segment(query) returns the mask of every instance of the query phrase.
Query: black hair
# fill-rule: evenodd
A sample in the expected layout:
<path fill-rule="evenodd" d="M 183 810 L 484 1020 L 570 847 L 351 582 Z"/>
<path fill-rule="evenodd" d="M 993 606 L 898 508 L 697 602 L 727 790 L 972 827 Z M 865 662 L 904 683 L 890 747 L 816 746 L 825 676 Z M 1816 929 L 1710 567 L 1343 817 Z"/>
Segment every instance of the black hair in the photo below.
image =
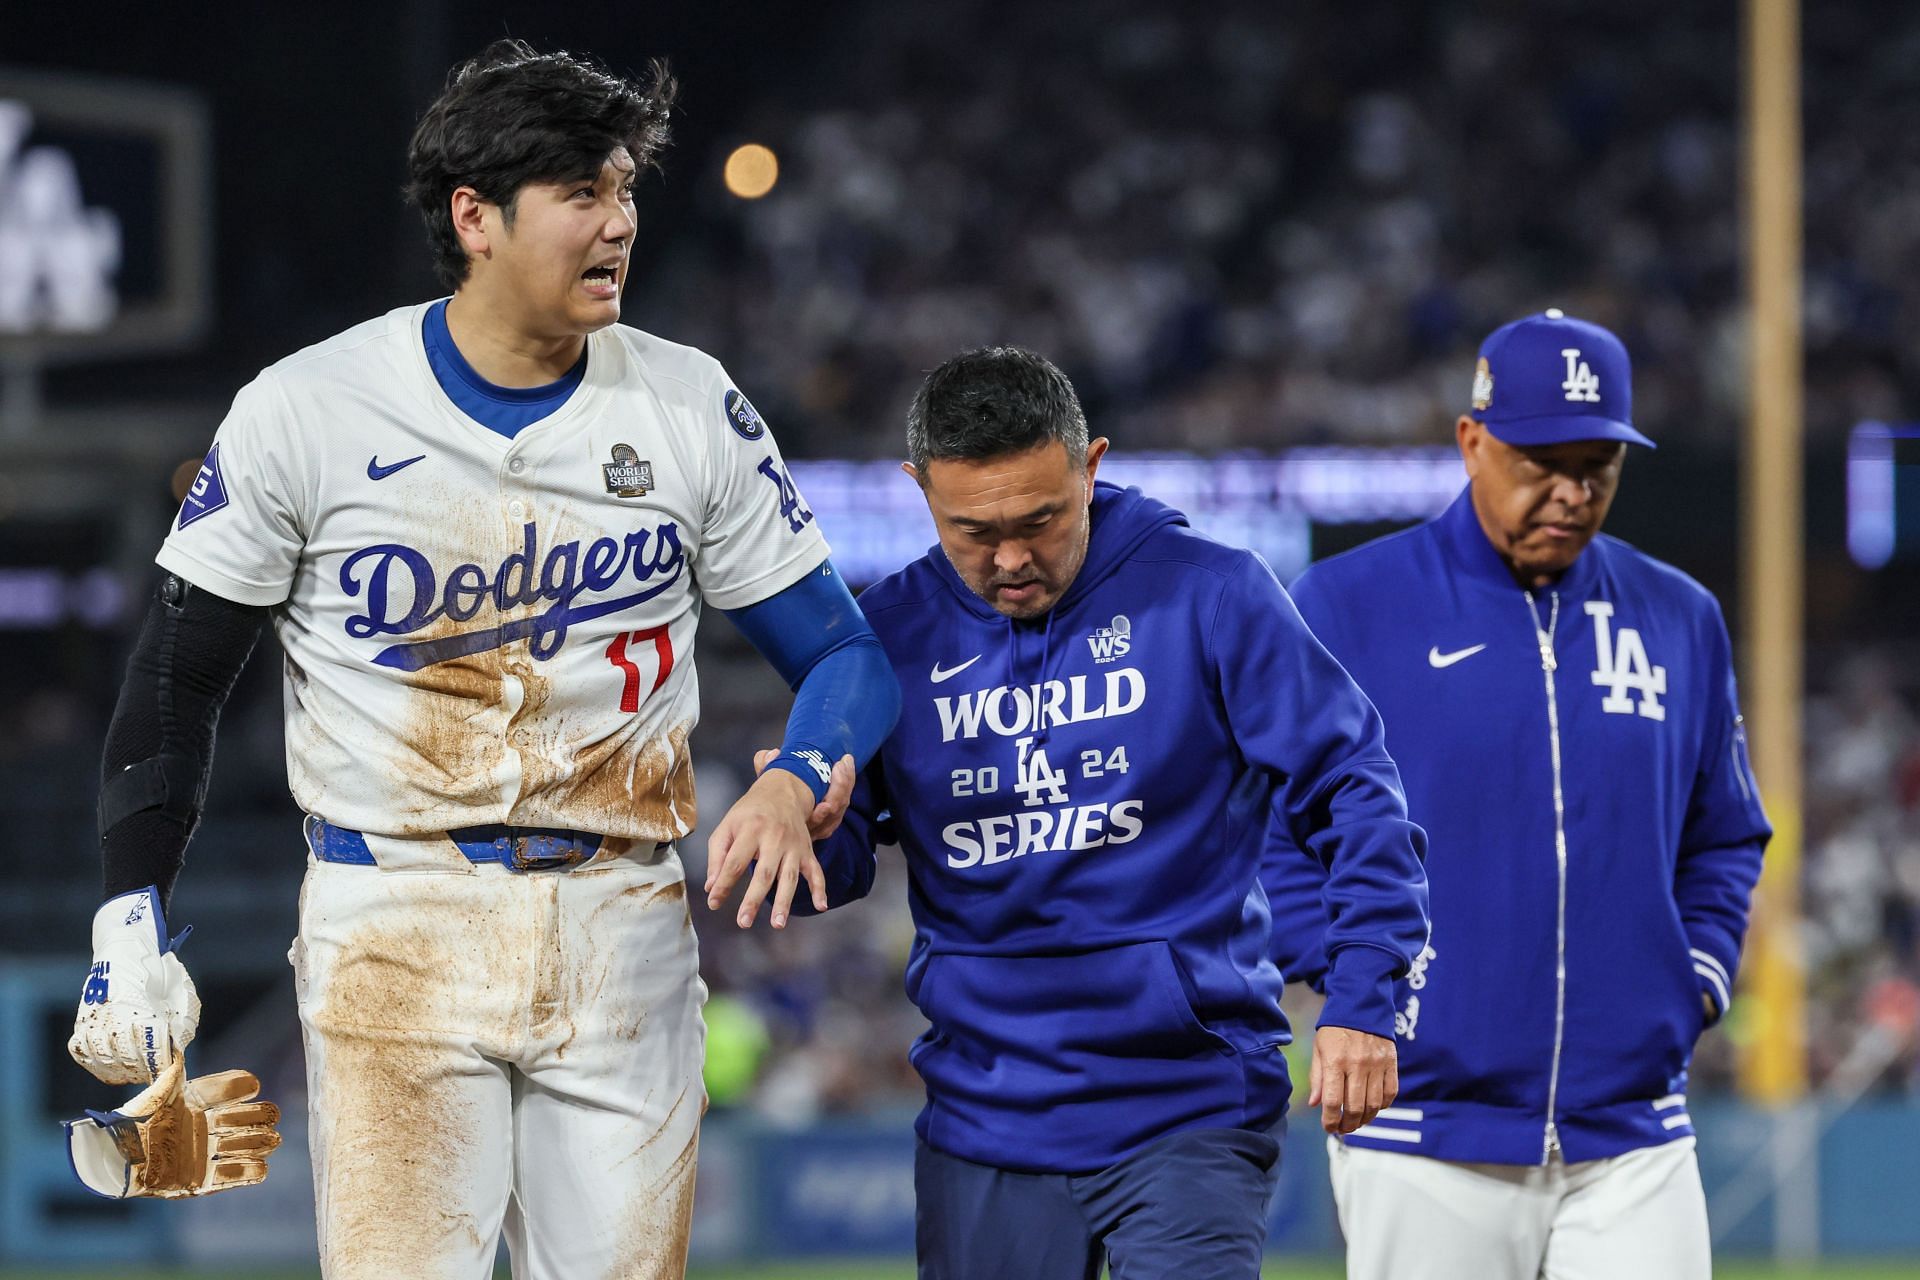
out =
<path fill-rule="evenodd" d="M 433 248 L 435 272 L 449 288 L 457 289 L 467 278 L 470 262 L 452 224 L 451 196 L 458 187 L 471 185 L 482 200 L 497 205 L 511 227 L 518 193 L 528 183 L 592 180 L 615 148 L 625 146 L 638 168 L 653 165 L 669 137 L 669 115 L 678 87 L 663 61 L 650 64 L 651 83 L 644 86 L 618 77 L 597 64 L 566 52 L 540 54 L 522 40 L 500 39 L 450 73 L 446 87 L 421 118 L 409 146 L 406 198 L 422 212 Z"/>
<path fill-rule="evenodd" d="M 924 487 L 929 462 L 942 459 L 982 459 L 1023 452 L 1057 440 L 1064 445 L 1073 467 L 1084 466 L 1089 446 L 1088 424 L 1075 391 L 1067 376 L 1046 358 L 1025 349 L 1009 346 L 974 349 L 951 358 L 929 374 L 916 394 L 908 413 L 908 456 Z"/>

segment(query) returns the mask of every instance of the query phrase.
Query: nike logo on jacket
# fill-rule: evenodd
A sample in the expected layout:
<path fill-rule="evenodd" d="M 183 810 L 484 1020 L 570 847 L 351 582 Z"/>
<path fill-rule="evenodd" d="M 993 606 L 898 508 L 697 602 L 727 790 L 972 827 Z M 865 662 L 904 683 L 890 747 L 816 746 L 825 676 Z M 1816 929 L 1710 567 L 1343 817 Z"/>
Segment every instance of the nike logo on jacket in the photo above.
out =
<path fill-rule="evenodd" d="M 1449 667 L 1484 650 L 1487 646 L 1483 643 L 1471 647 L 1442 654 L 1436 645 L 1429 650 L 1428 661 L 1433 668 L 1442 669 Z"/>

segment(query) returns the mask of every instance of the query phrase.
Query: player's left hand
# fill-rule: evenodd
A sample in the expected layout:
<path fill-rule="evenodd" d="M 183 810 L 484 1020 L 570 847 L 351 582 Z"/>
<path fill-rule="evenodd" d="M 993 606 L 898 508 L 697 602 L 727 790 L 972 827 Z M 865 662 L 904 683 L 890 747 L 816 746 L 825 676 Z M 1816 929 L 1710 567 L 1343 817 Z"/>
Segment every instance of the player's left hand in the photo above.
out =
<path fill-rule="evenodd" d="M 762 904 L 772 893 L 772 927 L 785 928 L 793 896 L 801 879 L 806 881 L 815 910 L 827 911 L 825 877 L 814 851 L 810 824 L 817 807 L 809 787 L 785 769 L 764 771 L 722 819 L 709 839 L 706 890 L 709 909 L 718 909 L 752 867 L 735 919 L 740 928 L 750 928 Z M 851 760 L 845 757 L 835 768 L 827 802 L 831 802 L 836 786 L 851 791 Z"/>
<path fill-rule="evenodd" d="M 1328 1134 L 1349 1134 L 1371 1121 L 1398 1096 L 1397 1050 L 1393 1040 L 1342 1027 L 1322 1026 L 1316 1032 L 1310 1069 L 1309 1105 L 1321 1107 L 1321 1125 Z"/>
<path fill-rule="evenodd" d="M 199 994 L 174 950 L 186 935 L 169 937 L 156 888 L 151 887 L 112 898 L 97 910 L 92 927 L 93 963 L 83 987 L 68 1051 L 75 1061 L 98 1079 L 109 1084 L 145 1083 L 156 1078 L 194 1038 L 201 1010 Z"/>
<path fill-rule="evenodd" d="M 857 773 L 851 755 L 844 755 L 834 764 L 827 794 L 814 808 L 807 821 L 810 838 L 816 843 L 828 839 L 840 826 L 849 804 Z M 777 747 L 757 750 L 753 758 L 755 777 L 761 776 L 767 767 L 779 754 Z"/>

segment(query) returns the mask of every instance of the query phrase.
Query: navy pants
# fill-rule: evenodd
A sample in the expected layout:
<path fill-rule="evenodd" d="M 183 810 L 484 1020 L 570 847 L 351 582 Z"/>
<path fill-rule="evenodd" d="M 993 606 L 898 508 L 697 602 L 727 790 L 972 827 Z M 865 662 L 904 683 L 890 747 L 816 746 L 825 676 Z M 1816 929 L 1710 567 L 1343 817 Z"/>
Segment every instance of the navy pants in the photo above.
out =
<path fill-rule="evenodd" d="M 1258 1280 L 1265 1239 L 1267 1214 L 1280 1166 L 1279 1129 L 1272 1134 L 1223 1129 L 1175 1132 L 1107 1169 L 1086 1175 L 1020 1173 L 972 1163 L 917 1144 L 915 1165 L 918 1272 L 919 1280 L 1097 1280 L 1104 1260 L 1114 1280 Z"/>

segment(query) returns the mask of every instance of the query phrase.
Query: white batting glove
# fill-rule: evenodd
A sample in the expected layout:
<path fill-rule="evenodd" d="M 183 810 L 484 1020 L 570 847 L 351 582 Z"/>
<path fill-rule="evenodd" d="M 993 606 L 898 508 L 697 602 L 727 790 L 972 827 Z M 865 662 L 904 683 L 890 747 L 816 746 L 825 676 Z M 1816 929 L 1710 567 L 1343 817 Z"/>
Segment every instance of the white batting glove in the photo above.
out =
<path fill-rule="evenodd" d="M 181 939 L 169 939 L 155 887 L 109 899 L 96 913 L 92 927 L 93 964 L 84 987 L 68 1051 L 75 1061 L 102 1082 L 116 1084 L 154 1081 L 195 1036 L 201 1007 L 197 991 L 173 949 Z"/>

